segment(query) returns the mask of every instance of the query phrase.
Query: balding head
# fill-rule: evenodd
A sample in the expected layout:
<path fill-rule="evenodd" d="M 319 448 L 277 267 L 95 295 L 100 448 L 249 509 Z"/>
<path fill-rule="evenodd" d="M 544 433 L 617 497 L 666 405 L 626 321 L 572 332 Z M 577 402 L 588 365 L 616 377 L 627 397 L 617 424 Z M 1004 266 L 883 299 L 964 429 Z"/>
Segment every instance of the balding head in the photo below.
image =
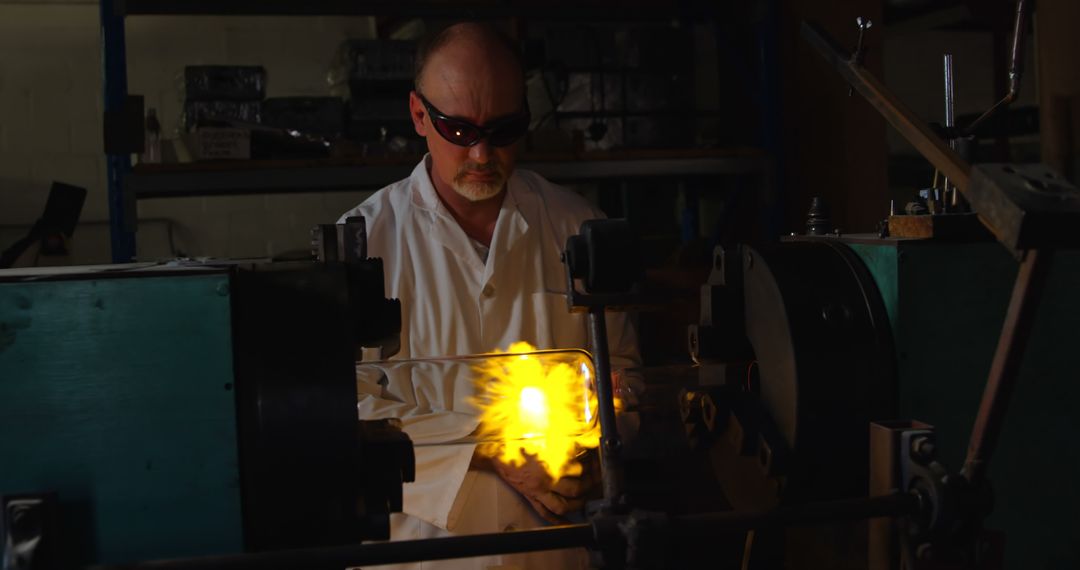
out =
<path fill-rule="evenodd" d="M 509 37 L 488 23 L 465 22 L 450 26 L 421 44 L 416 59 L 414 80 L 416 91 L 424 93 L 427 84 L 433 81 L 452 81 L 486 79 L 490 78 L 500 82 L 512 82 L 515 88 L 524 89 L 524 73 L 520 53 L 515 43 Z"/>
<path fill-rule="evenodd" d="M 429 111 L 481 128 L 527 114 L 523 67 L 513 42 L 488 24 L 464 23 L 446 28 L 422 47 L 417 57 L 416 90 L 410 96 L 410 111 L 417 133 L 426 138 L 431 160 L 430 176 L 444 202 L 451 203 L 460 198 L 475 202 L 499 200 L 515 163 L 517 145 L 493 146 L 486 137 L 469 146 L 461 146 L 443 137 L 433 125 Z"/>

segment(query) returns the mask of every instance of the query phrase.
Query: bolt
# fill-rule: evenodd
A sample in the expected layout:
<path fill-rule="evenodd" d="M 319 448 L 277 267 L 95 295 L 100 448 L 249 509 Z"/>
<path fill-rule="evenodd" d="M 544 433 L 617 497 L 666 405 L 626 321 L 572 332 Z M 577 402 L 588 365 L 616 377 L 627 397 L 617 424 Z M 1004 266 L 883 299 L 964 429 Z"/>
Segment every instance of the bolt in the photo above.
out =
<path fill-rule="evenodd" d="M 928 437 L 923 436 L 915 438 L 912 442 L 912 453 L 918 458 L 924 461 L 930 461 L 935 458 L 936 450 L 934 442 Z"/>
<path fill-rule="evenodd" d="M 603 442 L 604 450 L 609 453 L 617 453 L 621 448 L 621 441 L 609 439 L 605 439 Z"/>

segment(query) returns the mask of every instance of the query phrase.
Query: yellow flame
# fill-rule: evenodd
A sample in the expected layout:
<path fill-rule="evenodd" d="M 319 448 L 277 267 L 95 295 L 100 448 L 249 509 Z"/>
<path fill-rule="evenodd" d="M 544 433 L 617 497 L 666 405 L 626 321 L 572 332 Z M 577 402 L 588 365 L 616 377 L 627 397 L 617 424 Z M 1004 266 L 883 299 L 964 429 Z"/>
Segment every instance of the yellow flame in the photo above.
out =
<path fill-rule="evenodd" d="M 578 475 L 572 459 L 585 449 L 598 447 L 599 441 L 599 426 L 594 419 L 597 402 L 589 363 L 584 355 L 574 362 L 556 361 L 541 354 L 521 354 L 513 357 L 492 358 L 477 366 L 477 395 L 472 401 L 480 410 L 480 426 L 476 434 L 481 443 L 477 448 L 483 454 L 517 466 L 524 461 L 524 454 L 534 455 L 552 478 L 557 480 L 564 475 Z M 509 347 L 507 353 L 531 353 L 537 350 L 526 342 L 516 342 Z"/>

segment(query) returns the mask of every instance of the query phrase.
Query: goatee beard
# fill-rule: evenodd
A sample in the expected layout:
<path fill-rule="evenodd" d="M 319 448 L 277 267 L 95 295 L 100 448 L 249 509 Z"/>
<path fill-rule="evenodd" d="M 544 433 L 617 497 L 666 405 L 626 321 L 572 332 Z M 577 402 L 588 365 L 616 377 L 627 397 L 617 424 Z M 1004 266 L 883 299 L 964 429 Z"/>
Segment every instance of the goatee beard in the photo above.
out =
<path fill-rule="evenodd" d="M 506 182 L 506 176 L 500 164 L 491 162 L 482 165 L 470 164 L 463 165 L 459 170 L 453 181 L 452 186 L 457 193 L 468 200 L 475 202 L 489 199 L 496 196 L 502 189 Z M 477 173 L 491 176 L 491 180 L 482 182 L 466 180 L 469 173 Z"/>

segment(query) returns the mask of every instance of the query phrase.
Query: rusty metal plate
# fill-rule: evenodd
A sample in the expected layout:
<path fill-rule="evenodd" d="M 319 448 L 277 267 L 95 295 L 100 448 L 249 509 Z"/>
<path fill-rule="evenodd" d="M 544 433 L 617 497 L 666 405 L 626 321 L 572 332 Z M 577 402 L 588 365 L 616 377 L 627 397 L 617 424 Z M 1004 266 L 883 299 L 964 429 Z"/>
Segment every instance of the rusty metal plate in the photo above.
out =
<path fill-rule="evenodd" d="M 987 163 L 974 166 L 967 198 L 975 210 L 1002 243 L 1014 250 L 1020 250 L 1044 247 L 1063 248 L 1080 248 L 1080 190 L 1044 164 L 1016 164 Z"/>

